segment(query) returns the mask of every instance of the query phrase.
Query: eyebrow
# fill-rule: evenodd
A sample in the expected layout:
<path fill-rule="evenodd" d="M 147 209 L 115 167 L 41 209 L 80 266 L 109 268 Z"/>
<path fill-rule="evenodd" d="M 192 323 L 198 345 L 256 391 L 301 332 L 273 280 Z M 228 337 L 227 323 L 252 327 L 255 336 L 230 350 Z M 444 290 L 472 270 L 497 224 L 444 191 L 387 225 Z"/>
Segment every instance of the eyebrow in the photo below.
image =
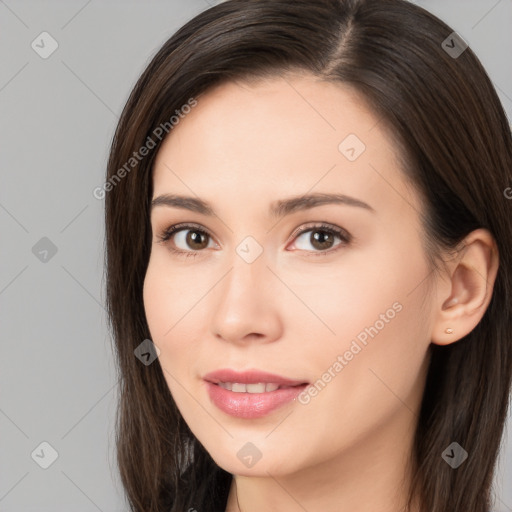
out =
<path fill-rule="evenodd" d="M 338 204 L 362 208 L 374 213 L 376 212 L 370 205 L 356 198 L 342 194 L 313 193 L 305 195 L 292 197 L 286 199 L 274 201 L 270 206 L 269 213 L 274 218 L 288 215 L 297 211 L 310 209 L 319 206 L 329 204 Z M 158 206 L 164 206 L 178 208 L 196 212 L 208 216 L 217 216 L 211 205 L 205 201 L 195 197 L 170 194 L 164 194 L 152 199 L 151 205 L 151 211 Z"/>

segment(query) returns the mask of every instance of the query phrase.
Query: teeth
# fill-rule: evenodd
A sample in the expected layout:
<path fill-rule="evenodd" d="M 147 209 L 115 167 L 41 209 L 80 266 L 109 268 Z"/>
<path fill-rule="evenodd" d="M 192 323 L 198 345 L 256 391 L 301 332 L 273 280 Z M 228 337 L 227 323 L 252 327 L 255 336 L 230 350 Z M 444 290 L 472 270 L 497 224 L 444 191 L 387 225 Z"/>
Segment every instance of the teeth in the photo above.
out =
<path fill-rule="evenodd" d="M 233 392 L 246 393 L 261 393 L 274 391 L 278 389 L 279 385 L 272 383 L 259 383 L 249 384 L 239 383 L 219 382 L 218 385 L 223 388 Z"/>

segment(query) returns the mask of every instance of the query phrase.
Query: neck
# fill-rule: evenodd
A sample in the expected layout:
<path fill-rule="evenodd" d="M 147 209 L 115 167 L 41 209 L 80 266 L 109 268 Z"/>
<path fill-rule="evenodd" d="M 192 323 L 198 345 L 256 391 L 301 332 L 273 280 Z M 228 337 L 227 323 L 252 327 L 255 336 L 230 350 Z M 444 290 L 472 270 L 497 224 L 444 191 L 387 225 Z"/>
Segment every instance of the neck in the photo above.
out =
<path fill-rule="evenodd" d="M 292 474 L 282 474 L 266 472 L 268 476 L 255 477 L 235 475 L 230 490 L 226 512 L 304 512 L 304 510 L 322 510 L 322 512 L 365 512 L 377 510 L 381 512 L 418 512 L 419 508 L 417 502 L 412 509 L 406 510 L 406 500 L 411 478 L 409 463 L 416 422 L 411 422 L 411 411 L 403 406 L 395 418 L 380 429 L 360 437 L 358 441 L 342 452 L 333 455 L 331 459 Z"/>

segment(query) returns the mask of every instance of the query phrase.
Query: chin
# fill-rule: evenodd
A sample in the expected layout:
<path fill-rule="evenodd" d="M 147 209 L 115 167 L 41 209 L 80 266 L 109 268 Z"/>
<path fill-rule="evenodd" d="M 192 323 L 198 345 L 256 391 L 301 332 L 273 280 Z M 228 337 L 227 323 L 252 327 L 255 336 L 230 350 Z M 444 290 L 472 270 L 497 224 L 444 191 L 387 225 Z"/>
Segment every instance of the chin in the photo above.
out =
<path fill-rule="evenodd" d="M 223 451 L 219 450 L 218 443 L 212 451 L 208 450 L 217 465 L 229 473 L 241 476 L 256 477 L 280 476 L 290 474 L 300 470 L 300 463 L 295 456 L 277 450 L 276 447 L 262 447 L 261 451 L 256 448 L 251 442 L 235 442 L 233 446 L 226 446 Z"/>

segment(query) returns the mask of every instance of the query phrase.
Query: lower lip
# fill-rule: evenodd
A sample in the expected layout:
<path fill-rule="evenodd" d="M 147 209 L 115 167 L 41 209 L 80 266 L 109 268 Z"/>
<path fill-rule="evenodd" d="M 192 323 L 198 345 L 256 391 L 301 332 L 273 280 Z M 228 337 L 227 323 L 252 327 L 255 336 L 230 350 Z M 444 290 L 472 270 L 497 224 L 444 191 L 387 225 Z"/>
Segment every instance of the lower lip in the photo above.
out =
<path fill-rule="evenodd" d="M 308 384 L 278 389 L 274 391 L 262 393 L 242 393 L 230 391 L 210 382 L 206 381 L 207 389 L 211 400 L 218 408 L 227 414 L 240 418 L 249 419 L 263 417 L 278 408 L 290 402 L 300 394 L 308 385 Z"/>

